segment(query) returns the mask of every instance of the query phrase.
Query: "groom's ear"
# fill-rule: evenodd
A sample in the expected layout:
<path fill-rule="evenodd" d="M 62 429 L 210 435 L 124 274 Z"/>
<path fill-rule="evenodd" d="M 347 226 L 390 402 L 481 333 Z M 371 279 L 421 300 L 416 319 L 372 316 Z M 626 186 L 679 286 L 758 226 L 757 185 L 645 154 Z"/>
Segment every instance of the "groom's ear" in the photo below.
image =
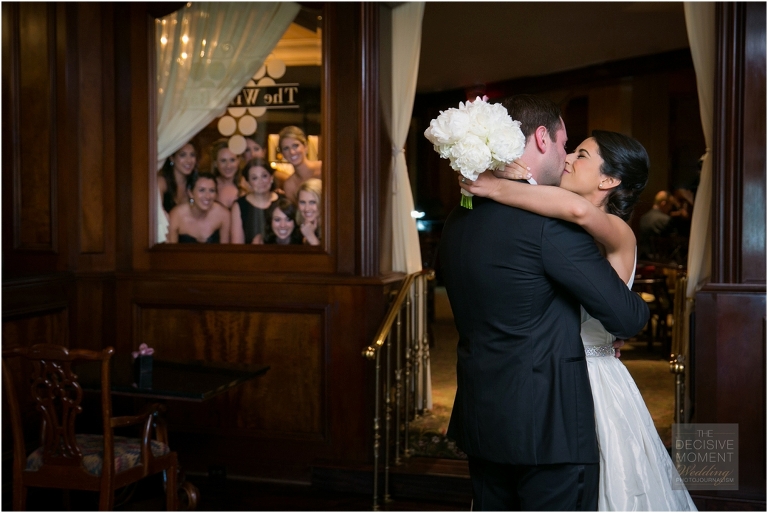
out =
<path fill-rule="evenodd" d="M 549 138 L 548 132 L 547 128 L 543 126 L 538 126 L 535 131 L 533 135 L 538 151 L 543 154 L 547 152 L 548 146 L 552 142 Z"/>

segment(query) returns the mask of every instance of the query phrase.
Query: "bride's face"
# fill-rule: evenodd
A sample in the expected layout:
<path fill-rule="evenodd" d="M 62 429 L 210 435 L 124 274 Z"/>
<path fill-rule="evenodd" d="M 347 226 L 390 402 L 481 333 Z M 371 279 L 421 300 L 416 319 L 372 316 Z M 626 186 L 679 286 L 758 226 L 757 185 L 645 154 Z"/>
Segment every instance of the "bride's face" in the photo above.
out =
<path fill-rule="evenodd" d="M 573 153 L 567 155 L 565 169 L 561 182 L 561 187 L 585 197 L 589 198 L 599 190 L 599 185 L 604 176 L 601 171 L 603 160 L 599 153 L 599 147 L 594 138 L 588 138 L 579 145 Z"/>

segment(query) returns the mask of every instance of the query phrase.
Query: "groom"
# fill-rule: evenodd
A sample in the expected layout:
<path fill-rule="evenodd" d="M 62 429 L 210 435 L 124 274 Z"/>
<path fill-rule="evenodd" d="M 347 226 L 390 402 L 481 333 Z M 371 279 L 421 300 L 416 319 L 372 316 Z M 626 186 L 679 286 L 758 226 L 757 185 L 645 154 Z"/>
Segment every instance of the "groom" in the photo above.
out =
<path fill-rule="evenodd" d="M 580 304 L 618 338 L 630 338 L 642 329 L 650 314 L 640 296 L 630 291 L 599 252 L 593 238 L 576 225 L 509 207 L 484 198 L 474 197 L 472 210 L 457 206 L 446 220 L 440 243 L 442 271 L 459 336 L 457 372 L 458 388 L 447 435 L 468 455 L 475 510 L 596 510 L 599 469 L 593 405 L 584 350 L 580 336 Z M 567 134 L 557 105 L 546 99 L 521 94 L 503 103 L 513 119 L 520 121 L 527 142 L 522 158 L 529 166 L 535 184 L 559 185 L 565 165 Z"/>

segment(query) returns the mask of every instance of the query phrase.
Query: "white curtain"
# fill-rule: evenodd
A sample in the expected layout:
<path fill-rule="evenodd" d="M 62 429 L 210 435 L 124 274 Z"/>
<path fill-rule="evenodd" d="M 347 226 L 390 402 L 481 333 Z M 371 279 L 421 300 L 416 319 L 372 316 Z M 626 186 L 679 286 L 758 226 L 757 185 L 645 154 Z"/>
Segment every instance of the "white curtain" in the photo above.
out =
<path fill-rule="evenodd" d="M 391 128 L 392 154 L 391 178 L 392 182 L 392 270 L 410 274 L 422 270 L 421 253 L 415 219 L 411 215 L 414 205 L 404 150 L 411 120 L 419 67 L 422 24 L 424 9 L 424 2 L 403 3 L 392 11 L 392 124 Z M 410 293 L 414 323 L 411 336 L 417 349 L 415 357 L 416 373 L 416 409 L 432 409 L 431 378 L 425 312 L 425 306 L 427 292 L 425 280 L 415 280 Z"/>
<path fill-rule="evenodd" d="M 414 205 L 404 150 L 411 119 L 418 75 L 421 38 L 421 29 L 424 6 L 423 2 L 404 3 L 392 11 L 392 125 L 391 129 L 392 151 L 392 209 L 393 245 L 392 264 L 393 270 L 410 274 L 422 269 L 421 253 L 415 219 L 411 215 Z"/>
<path fill-rule="evenodd" d="M 687 267 L 688 279 L 687 298 L 693 299 L 695 292 L 710 277 L 711 267 L 711 220 L 712 198 L 712 162 L 711 149 L 713 133 L 714 94 L 716 61 L 715 2 L 686 2 L 684 6 L 687 30 L 696 76 L 702 125 L 706 146 L 706 152 L 703 159 L 699 185 L 696 194 L 691 229 Z"/>
<path fill-rule="evenodd" d="M 685 322 L 683 327 L 684 355 L 690 355 L 691 334 L 689 321 L 694 305 L 695 292 L 711 277 L 711 246 L 712 228 L 711 224 L 712 204 L 712 158 L 711 151 L 713 135 L 716 53 L 715 2 L 685 2 L 684 9 L 689 43 L 697 79 L 697 86 L 702 126 L 706 147 L 701 170 L 699 186 L 696 193 L 690 233 L 687 267 L 688 281 L 686 295 Z M 690 413 L 690 372 L 686 372 L 686 386 L 685 411 Z M 686 362 L 686 368 L 690 369 L 690 362 Z"/>
<path fill-rule="evenodd" d="M 191 2 L 177 12 L 156 21 L 157 61 L 157 98 L 158 170 L 169 156 L 214 119 L 220 116 L 235 95 L 259 69 L 301 8 L 296 2 Z"/>

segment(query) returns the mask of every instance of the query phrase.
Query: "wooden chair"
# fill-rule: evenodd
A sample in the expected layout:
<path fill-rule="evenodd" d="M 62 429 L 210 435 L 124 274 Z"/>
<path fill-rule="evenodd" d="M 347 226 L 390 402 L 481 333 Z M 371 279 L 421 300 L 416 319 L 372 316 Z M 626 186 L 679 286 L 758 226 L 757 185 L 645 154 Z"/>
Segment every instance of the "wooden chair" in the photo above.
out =
<path fill-rule="evenodd" d="M 110 359 L 114 352 L 111 347 L 98 351 L 70 349 L 53 344 L 40 344 L 27 348 L 3 349 L 3 378 L 9 405 L 14 443 L 13 470 L 13 506 L 15 510 L 25 510 L 28 487 L 37 487 L 95 491 L 99 493 L 99 510 L 113 510 L 115 490 L 162 471 L 166 472 L 166 502 L 168 510 L 177 510 L 177 454 L 168 448 L 166 431 L 155 428 L 157 440 L 150 439 L 158 410 L 155 404 L 143 415 L 113 417 L 110 384 Z M 81 434 L 75 432 L 76 417 L 83 411 L 83 391 L 72 368 L 75 362 L 100 362 L 102 434 Z M 30 385 L 31 399 L 41 420 L 40 446 L 28 455 L 26 450 L 21 407 L 27 399 L 17 393 L 10 365 L 20 362 L 24 380 Z M 128 438 L 114 435 L 115 428 L 141 425 L 141 438 Z M 23 373 L 31 367 L 31 377 Z"/>

